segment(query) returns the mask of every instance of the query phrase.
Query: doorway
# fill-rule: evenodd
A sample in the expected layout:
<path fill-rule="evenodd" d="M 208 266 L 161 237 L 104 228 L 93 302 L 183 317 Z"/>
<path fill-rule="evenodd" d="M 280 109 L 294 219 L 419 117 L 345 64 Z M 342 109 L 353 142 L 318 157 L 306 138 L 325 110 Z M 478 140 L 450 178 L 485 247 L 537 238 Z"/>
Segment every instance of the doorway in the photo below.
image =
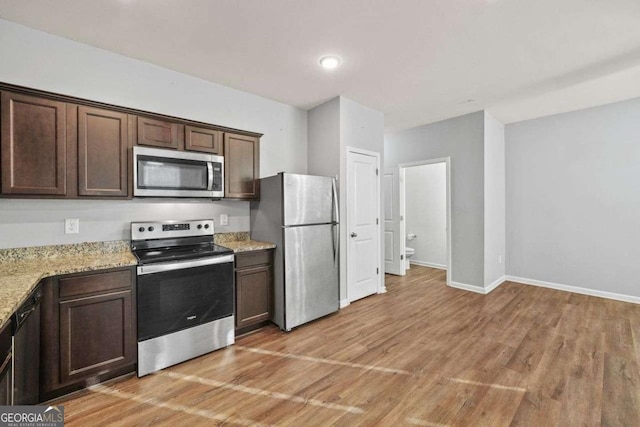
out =
<path fill-rule="evenodd" d="M 385 246 L 385 273 L 405 275 L 411 263 L 447 270 L 447 282 L 449 286 L 452 271 L 451 258 L 451 205 L 450 182 L 450 157 L 402 164 L 385 172 L 385 245 L 390 245 L 390 250 Z"/>
<path fill-rule="evenodd" d="M 347 244 L 347 296 L 349 303 L 376 293 L 384 292 L 381 278 L 380 235 L 379 221 L 380 215 L 380 193 L 379 170 L 380 154 L 359 149 L 348 148 L 347 155 L 347 192 L 346 196 L 347 216 L 346 234 Z"/>

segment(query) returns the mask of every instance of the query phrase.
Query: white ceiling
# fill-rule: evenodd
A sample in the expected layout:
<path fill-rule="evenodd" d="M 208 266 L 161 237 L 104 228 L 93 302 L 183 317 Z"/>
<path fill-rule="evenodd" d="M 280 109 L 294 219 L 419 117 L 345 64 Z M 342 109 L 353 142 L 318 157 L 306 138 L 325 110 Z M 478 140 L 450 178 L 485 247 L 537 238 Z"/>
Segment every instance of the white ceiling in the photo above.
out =
<path fill-rule="evenodd" d="M 0 17 L 38 29 L 306 109 L 339 95 L 384 112 L 387 131 L 398 130 L 485 108 L 506 123 L 640 96 L 640 0 L 174 0 L 0 0 Z M 342 66 L 330 73 L 320 68 L 317 61 L 324 54 L 338 54 L 343 60 Z"/>

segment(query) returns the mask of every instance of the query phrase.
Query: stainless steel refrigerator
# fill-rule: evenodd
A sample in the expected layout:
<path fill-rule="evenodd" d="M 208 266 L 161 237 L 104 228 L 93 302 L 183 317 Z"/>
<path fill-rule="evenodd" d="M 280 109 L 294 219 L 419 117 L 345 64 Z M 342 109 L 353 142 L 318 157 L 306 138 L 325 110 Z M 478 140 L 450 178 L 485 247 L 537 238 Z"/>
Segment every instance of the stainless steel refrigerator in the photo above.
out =
<path fill-rule="evenodd" d="M 274 256 L 274 314 L 271 320 L 282 329 L 288 331 L 298 326 L 337 311 L 339 307 L 339 222 L 337 193 L 335 179 L 328 177 L 282 173 L 260 180 L 260 200 L 251 202 L 251 234 L 253 239 L 273 242 L 277 245 Z"/>

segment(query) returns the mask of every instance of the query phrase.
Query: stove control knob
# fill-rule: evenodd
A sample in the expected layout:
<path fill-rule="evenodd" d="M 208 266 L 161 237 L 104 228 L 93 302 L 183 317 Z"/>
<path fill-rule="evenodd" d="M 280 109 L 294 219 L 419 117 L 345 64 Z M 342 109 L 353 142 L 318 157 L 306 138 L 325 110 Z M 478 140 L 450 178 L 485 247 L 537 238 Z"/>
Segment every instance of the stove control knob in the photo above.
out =
<path fill-rule="evenodd" d="M 144 232 L 145 230 L 145 228 L 143 227 L 141 227 L 137 230 L 140 232 Z"/>
<path fill-rule="evenodd" d="M 202 224 L 198 224 L 197 228 L 200 229 L 202 229 Z"/>
<path fill-rule="evenodd" d="M 209 224 L 205 224 L 204 228 L 205 226 L 205 229 L 207 229 L 209 228 Z"/>
<path fill-rule="evenodd" d="M 154 227 L 152 226 L 151 225 L 148 229 L 149 232 L 153 232 L 154 231 Z"/>

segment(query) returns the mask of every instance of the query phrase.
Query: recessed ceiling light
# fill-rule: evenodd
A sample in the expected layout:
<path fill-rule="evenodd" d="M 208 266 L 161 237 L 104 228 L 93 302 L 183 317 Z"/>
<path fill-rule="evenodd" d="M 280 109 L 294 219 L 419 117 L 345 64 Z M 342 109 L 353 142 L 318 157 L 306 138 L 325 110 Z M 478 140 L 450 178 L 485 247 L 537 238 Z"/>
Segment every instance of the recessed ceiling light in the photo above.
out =
<path fill-rule="evenodd" d="M 334 69 L 340 65 L 341 61 L 340 57 L 334 56 L 322 56 L 324 57 L 320 58 L 319 63 L 326 69 Z"/>

